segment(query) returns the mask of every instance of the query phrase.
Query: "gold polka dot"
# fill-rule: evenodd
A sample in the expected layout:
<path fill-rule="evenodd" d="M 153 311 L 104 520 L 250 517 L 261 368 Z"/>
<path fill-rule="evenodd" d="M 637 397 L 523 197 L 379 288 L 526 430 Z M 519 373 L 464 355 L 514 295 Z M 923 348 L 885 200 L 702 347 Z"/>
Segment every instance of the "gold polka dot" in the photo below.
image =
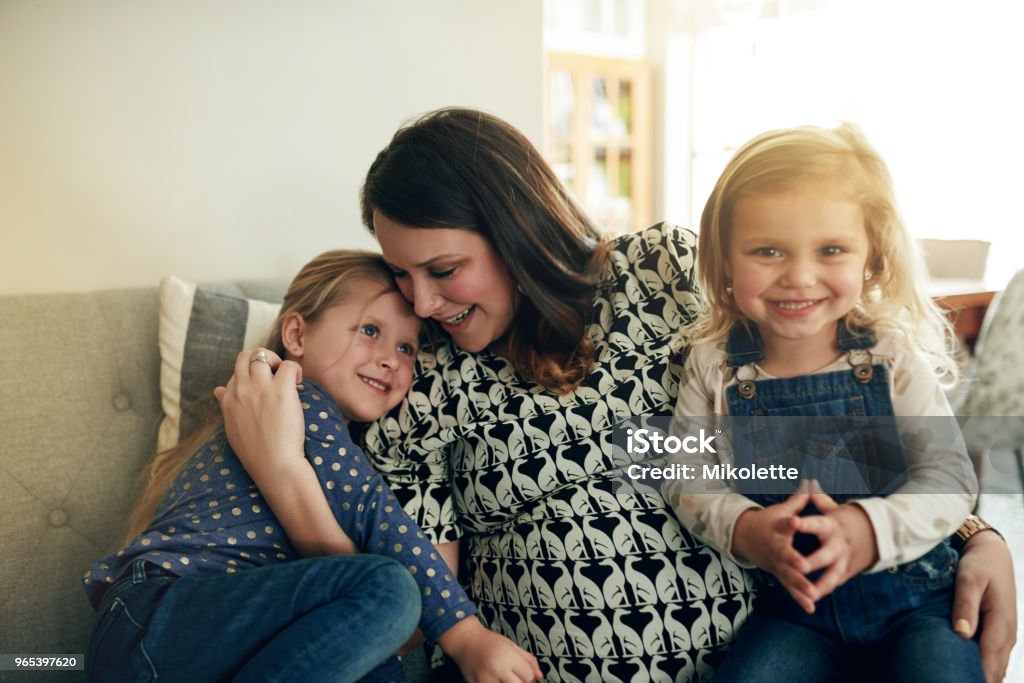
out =
<path fill-rule="evenodd" d="M 325 411 L 322 411 L 318 414 L 321 419 L 327 419 L 328 415 Z"/>
<path fill-rule="evenodd" d="M 382 523 L 381 522 L 380 527 L 379 527 L 381 531 L 386 531 L 389 527 L 389 523 L 386 522 Z"/>
<path fill-rule="evenodd" d="M 346 448 L 342 447 L 340 449 L 339 447 L 338 454 L 342 456 L 343 456 L 347 454 L 347 452 Z"/>
<path fill-rule="evenodd" d="M 240 516 L 242 513 L 241 509 L 237 507 L 236 507 L 231 510 L 231 511 L 234 516 Z"/>
<path fill-rule="evenodd" d="M 393 512 L 394 508 L 391 506 L 387 506 L 384 508 L 385 512 L 389 513 Z"/>
<path fill-rule="evenodd" d="M 251 539 L 255 539 L 257 534 L 253 531 L 248 531 L 246 534 L 247 538 Z"/>
<path fill-rule="evenodd" d="M 398 527 L 398 531 L 403 534 L 407 532 L 408 531 L 408 527 L 403 524 Z"/>
<path fill-rule="evenodd" d="M 335 487 L 335 482 L 330 480 L 326 482 L 326 488 L 332 491 Z"/>
<path fill-rule="evenodd" d="M 302 402 L 301 405 L 303 409 L 308 409 L 310 408 L 310 404 L 306 402 Z"/>
<path fill-rule="evenodd" d="M 465 612 L 461 610 L 456 611 L 456 617 L 459 619 L 463 619 L 465 616 Z"/>
<path fill-rule="evenodd" d="M 261 507 L 257 505 L 253 505 L 251 509 L 253 513 L 259 514 L 261 511 Z"/>
<path fill-rule="evenodd" d="M 216 512 L 218 513 L 213 513 L 211 516 L 212 519 L 218 520 L 222 517 L 222 513 Z"/>
<path fill-rule="evenodd" d="M 437 611 L 438 616 L 443 616 L 445 613 L 445 609 L 443 608 L 439 608 Z"/>
<path fill-rule="evenodd" d="M 209 506 L 209 507 L 213 508 L 218 506 L 218 502 L 216 501 L 210 501 Z"/>
<path fill-rule="evenodd" d="M 236 569 L 232 567 L 228 567 L 226 570 L 226 573 L 235 573 Z"/>
<path fill-rule="evenodd" d="M 277 558 L 282 560 L 286 559 L 286 555 L 283 553 L 277 553 L 276 556 Z"/>
<path fill-rule="evenodd" d="M 189 490 L 191 488 L 191 484 L 192 483 L 188 482 L 183 485 L 183 489 L 185 490 Z"/>
<path fill-rule="evenodd" d="M 317 424 L 312 424 L 308 426 L 311 432 L 317 432 L 319 428 Z"/>
<path fill-rule="evenodd" d="M 166 569 L 171 569 L 171 563 L 167 561 L 166 561 L 162 563 L 161 562 L 161 566 Z"/>
<path fill-rule="evenodd" d="M 315 465 L 319 465 L 318 466 L 323 464 L 323 460 L 321 456 L 316 456 L 313 461 Z"/>
<path fill-rule="evenodd" d="M 331 469 L 334 471 L 339 471 L 341 468 L 341 464 L 336 462 L 331 465 Z"/>
<path fill-rule="evenodd" d="M 183 565 L 188 565 L 190 562 L 189 558 L 184 556 L 179 558 L 179 562 Z"/>
<path fill-rule="evenodd" d="M 423 589 L 423 593 L 426 597 L 427 596 L 431 595 L 432 591 L 431 587 L 429 586 L 428 586 Z"/>
<path fill-rule="evenodd" d="M 415 574 L 418 572 L 418 568 L 415 566 L 411 566 L 410 565 L 409 570 L 411 574 Z"/>
<path fill-rule="evenodd" d="M 397 552 L 401 552 L 402 549 L 402 545 L 400 544 L 395 544 L 394 547 L 394 551 Z"/>
<path fill-rule="evenodd" d="M 419 556 L 423 550 L 419 547 L 413 547 L 412 552 L 415 556 Z"/>
<path fill-rule="evenodd" d="M 333 434 L 329 434 L 325 436 L 326 440 L 331 441 L 335 440 L 335 438 Z"/>
<path fill-rule="evenodd" d="M 219 470 L 219 474 L 222 476 L 227 476 L 230 472 L 231 471 L 227 468 L 223 468 Z"/>
<path fill-rule="evenodd" d="M 347 484 L 343 486 L 343 491 L 346 492 L 351 492 L 352 490 L 352 486 L 348 484 Z"/>
<path fill-rule="evenodd" d="M 427 571 L 427 575 L 430 577 L 434 577 L 436 573 L 436 570 L 432 568 L 428 568 Z"/>
<path fill-rule="evenodd" d="M 237 543 L 237 539 L 232 536 L 227 538 L 227 541 L 229 545 L 234 545 Z"/>
<path fill-rule="evenodd" d="M 443 599 L 448 599 L 450 596 L 450 591 L 446 589 L 443 589 L 440 594 Z"/>
<path fill-rule="evenodd" d="M 347 502 L 343 502 L 342 505 L 342 509 L 346 511 L 348 511 L 350 508 L 351 507 L 349 503 Z"/>
<path fill-rule="evenodd" d="M 195 466 L 195 469 L 203 469 L 205 465 L 204 463 L 200 462 Z"/>
<path fill-rule="evenodd" d="M 151 540 L 147 538 L 145 538 L 141 540 L 141 545 L 146 546 L 150 545 L 151 544 Z"/>
<path fill-rule="evenodd" d="M 273 527 L 268 525 L 264 527 L 264 530 L 267 535 L 272 534 L 274 531 Z"/>
<path fill-rule="evenodd" d="M 160 536 L 162 541 L 166 541 L 170 540 L 171 537 L 165 534 Z"/>

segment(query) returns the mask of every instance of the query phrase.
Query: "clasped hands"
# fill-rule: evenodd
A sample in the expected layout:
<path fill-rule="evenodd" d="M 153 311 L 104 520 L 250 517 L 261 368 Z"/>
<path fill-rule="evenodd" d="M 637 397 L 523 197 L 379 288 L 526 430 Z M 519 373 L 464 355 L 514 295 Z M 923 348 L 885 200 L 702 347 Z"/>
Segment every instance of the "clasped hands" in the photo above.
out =
<path fill-rule="evenodd" d="M 815 480 L 803 480 L 796 492 L 784 502 L 766 507 L 746 510 L 738 517 L 733 534 L 732 551 L 734 556 L 743 558 L 775 576 L 799 605 L 809 614 L 815 612 L 815 603 L 854 576 L 865 570 L 877 561 L 877 546 L 872 525 L 865 511 L 855 503 L 840 505 L 824 492 Z M 803 555 L 792 545 L 797 532 L 818 537 L 821 546 L 807 557 Z M 810 503 L 823 514 L 802 517 L 798 515 Z M 807 575 L 819 570 L 825 570 L 813 583 Z"/>

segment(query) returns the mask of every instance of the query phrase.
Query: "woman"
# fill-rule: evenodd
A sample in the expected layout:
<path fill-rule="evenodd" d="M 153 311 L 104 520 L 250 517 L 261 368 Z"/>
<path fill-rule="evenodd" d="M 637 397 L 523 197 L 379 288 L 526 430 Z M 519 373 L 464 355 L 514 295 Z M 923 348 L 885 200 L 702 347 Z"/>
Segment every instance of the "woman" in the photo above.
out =
<path fill-rule="evenodd" d="M 447 109 L 431 113 L 399 130 L 370 168 L 362 194 L 364 223 L 377 237 L 403 295 L 440 329 L 433 353 L 422 353 L 407 401 L 366 429 L 365 449 L 411 515 L 432 538 L 453 567 L 459 564 L 458 541 L 463 542 L 462 575 L 485 623 L 537 654 L 548 680 L 687 680 L 710 676 L 733 634 L 752 606 L 751 580 L 739 567 L 689 536 L 659 496 L 623 486 L 611 445 L 611 428 L 633 415 L 671 415 L 678 389 L 685 327 L 700 307 L 693 276 L 694 235 L 662 225 L 606 243 L 526 138 L 507 123 L 478 111 Z M 989 680 L 1003 672 L 1015 636 L 1014 589 L 1008 550 L 996 533 L 980 533 L 971 538 L 961 565 L 956 620 L 965 618 L 969 633 L 984 618 L 981 646 Z M 294 435 L 300 433 L 294 393 L 266 378 L 245 378 L 221 394 L 231 440 L 261 487 L 283 487 L 268 463 L 296 456 Z M 865 555 L 851 565 L 853 573 L 871 564 Z M 301 518 L 281 522 L 301 526 Z"/>

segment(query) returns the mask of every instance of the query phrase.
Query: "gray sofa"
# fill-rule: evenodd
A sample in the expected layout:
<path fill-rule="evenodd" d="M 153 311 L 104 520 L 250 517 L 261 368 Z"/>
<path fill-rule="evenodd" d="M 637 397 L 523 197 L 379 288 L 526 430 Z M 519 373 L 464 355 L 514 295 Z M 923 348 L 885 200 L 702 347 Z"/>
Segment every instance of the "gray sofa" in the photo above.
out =
<path fill-rule="evenodd" d="M 79 294 L 0 296 L 0 401 L 0 520 L 0 654 L 84 654 L 94 614 L 81 587 L 81 576 L 90 563 L 116 546 L 133 499 L 138 474 L 155 449 L 157 429 L 162 416 L 159 387 L 158 292 L 156 287 Z M 234 283 L 214 286 L 218 291 L 278 302 L 286 283 L 278 280 Z M 64 681 L 84 679 L 84 673 L 0 671 L 0 680 Z"/>

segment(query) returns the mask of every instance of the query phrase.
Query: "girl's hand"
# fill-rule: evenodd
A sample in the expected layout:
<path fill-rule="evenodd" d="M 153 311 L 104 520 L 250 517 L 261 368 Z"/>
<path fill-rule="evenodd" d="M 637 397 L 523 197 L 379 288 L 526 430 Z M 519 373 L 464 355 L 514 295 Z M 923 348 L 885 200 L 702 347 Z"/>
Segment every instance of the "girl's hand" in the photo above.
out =
<path fill-rule="evenodd" d="M 226 433 L 230 444 L 250 476 L 259 484 L 277 471 L 291 467 L 304 460 L 304 419 L 296 388 L 302 377 L 301 367 L 292 361 L 282 361 L 278 355 L 266 349 L 254 349 L 241 351 L 236 358 L 235 371 L 226 387 L 217 387 L 214 392 L 223 413 Z M 253 360 L 259 352 L 265 354 L 266 362 Z"/>
<path fill-rule="evenodd" d="M 877 561 L 877 546 L 872 525 L 865 511 L 856 504 L 839 505 L 812 481 L 810 501 L 823 515 L 800 517 L 797 526 L 798 532 L 816 535 L 822 545 L 807 558 L 809 571 L 826 570 L 814 585 L 819 600 L 853 577 L 865 570 Z"/>
<path fill-rule="evenodd" d="M 444 633 L 439 639 L 439 643 L 448 655 L 456 661 L 467 683 L 527 683 L 544 679 L 539 665 L 534 656 L 507 638 L 485 628 L 474 615 L 461 621 Z"/>
<path fill-rule="evenodd" d="M 800 606 L 809 613 L 814 613 L 814 604 L 818 598 L 815 587 L 804 575 L 810 571 L 808 560 L 793 547 L 794 536 L 800 519 L 797 514 L 810 502 L 809 482 L 802 482 L 797 492 L 784 502 L 761 509 L 751 509 L 742 513 L 735 524 L 733 535 L 732 553 L 749 561 L 775 576 Z"/>
<path fill-rule="evenodd" d="M 979 642 L 986 683 L 996 683 L 1004 679 L 1010 653 L 1016 641 L 1017 623 L 1015 586 L 1011 555 L 1005 541 L 995 533 L 985 531 L 972 536 L 967 542 L 958 567 L 952 626 L 958 634 L 966 638 L 972 638 L 980 625 L 981 631 Z"/>

